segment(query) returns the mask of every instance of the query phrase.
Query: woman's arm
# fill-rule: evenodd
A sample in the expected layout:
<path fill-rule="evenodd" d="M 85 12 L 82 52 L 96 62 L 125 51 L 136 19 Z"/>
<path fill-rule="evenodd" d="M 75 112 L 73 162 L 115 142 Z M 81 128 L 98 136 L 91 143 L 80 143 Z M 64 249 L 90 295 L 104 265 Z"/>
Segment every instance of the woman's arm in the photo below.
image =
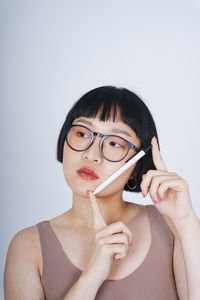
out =
<path fill-rule="evenodd" d="M 188 300 L 200 300 L 200 278 L 199 274 L 200 270 L 200 222 L 193 208 L 187 181 L 174 172 L 168 172 L 160 152 L 156 138 L 154 137 L 151 142 L 152 144 L 152 154 L 153 160 L 156 170 L 149 170 L 143 178 L 140 186 L 144 196 L 149 192 L 151 199 L 155 203 L 158 210 L 161 214 L 170 218 L 176 229 L 183 253 L 187 277 Z M 180 277 L 182 282 L 184 281 L 182 274 Z"/>
<path fill-rule="evenodd" d="M 38 268 L 38 263 L 37 256 L 35 250 L 36 246 L 35 241 L 35 233 L 36 229 L 33 227 L 29 227 L 17 233 L 13 238 L 9 246 L 7 256 L 4 273 L 4 296 L 5 300 L 14 300 L 41 299 L 45 299 L 44 292 L 41 284 L 40 279 Z"/>
<path fill-rule="evenodd" d="M 180 300 L 188 300 L 187 285 L 188 287 L 187 280 L 187 275 L 186 271 L 184 255 L 183 256 L 183 251 L 180 239 L 176 229 L 173 222 L 172 223 L 171 219 L 166 216 L 164 216 L 164 218 L 168 225 L 171 232 L 174 237 L 173 259 L 173 269 L 177 292 Z"/>
<path fill-rule="evenodd" d="M 200 300 L 200 222 L 195 213 L 183 220 L 178 222 L 174 222 L 174 225 L 178 234 L 182 247 L 185 264 L 187 276 L 187 284 L 188 296 L 188 300 Z"/>
<path fill-rule="evenodd" d="M 84 299 L 90 300 L 94 300 L 96 296 L 98 290 L 102 284 L 104 282 L 98 282 L 95 278 L 94 274 L 85 273 L 83 272 L 79 278 L 74 284 L 63 299 L 64 300 L 86 300 Z"/>

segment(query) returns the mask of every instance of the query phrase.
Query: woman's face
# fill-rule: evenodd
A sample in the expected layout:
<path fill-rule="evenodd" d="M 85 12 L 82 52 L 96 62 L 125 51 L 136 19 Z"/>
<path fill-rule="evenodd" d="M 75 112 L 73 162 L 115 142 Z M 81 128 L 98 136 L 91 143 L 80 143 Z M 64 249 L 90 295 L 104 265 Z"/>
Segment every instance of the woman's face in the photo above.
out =
<path fill-rule="evenodd" d="M 130 149 L 126 157 L 122 161 L 116 162 L 111 162 L 102 157 L 100 150 L 100 144 L 101 138 L 95 135 L 93 143 L 87 150 L 80 152 L 75 151 L 69 147 L 66 141 L 64 142 L 63 155 L 63 170 L 66 181 L 74 193 L 76 193 L 82 196 L 87 196 L 87 190 L 92 190 L 92 191 L 123 165 L 130 158 L 137 152 L 133 149 Z M 94 118 L 79 117 L 72 122 L 72 124 L 81 125 L 85 126 L 94 132 L 97 132 L 106 135 L 116 135 L 125 139 L 140 149 L 140 141 L 133 130 L 127 125 L 120 120 L 115 122 L 111 121 L 100 121 L 98 117 Z M 97 197 L 107 197 L 119 192 L 121 193 L 132 172 L 135 167 L 136 163 L 108 186 L 97 195 Z"/>

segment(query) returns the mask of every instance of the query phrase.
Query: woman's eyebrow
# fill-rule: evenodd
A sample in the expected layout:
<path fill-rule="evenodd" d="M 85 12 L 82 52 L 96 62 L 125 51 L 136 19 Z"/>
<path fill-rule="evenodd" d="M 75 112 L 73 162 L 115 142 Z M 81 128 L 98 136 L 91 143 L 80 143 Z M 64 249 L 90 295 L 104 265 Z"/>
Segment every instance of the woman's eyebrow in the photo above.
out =
<path fill-rule="evenodd" d="M 115 128 L 112 128 L 111 131 L 115 133 L 119 133 L 129 136 L 127 137 L 131 137 L 131 136 L 127 131 Z M 88 125 L 93 126 L 93 123 L 89 121 L 82 118 L 78 119 L 75 123 L 80 122 L 84 123 Z"/>

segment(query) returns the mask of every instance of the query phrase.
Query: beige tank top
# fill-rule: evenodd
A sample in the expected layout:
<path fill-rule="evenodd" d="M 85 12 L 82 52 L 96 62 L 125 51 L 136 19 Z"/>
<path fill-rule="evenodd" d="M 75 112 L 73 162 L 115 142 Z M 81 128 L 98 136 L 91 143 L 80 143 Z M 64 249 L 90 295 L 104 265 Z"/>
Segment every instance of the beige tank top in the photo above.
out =
<path fill-rule="evenodd" d="M 164 218 L 153 205 L 147 205 L 148 214 L 151 231 L 151 244 L 148 253 L 140 266 L 135 271 L 124 278 L 117 280 L 107 280 L 103 282 L 96 295 L 96 300 L 149 300 L 178 300 L 178 296 L 174 279 L 173 266 L 173 248 L 174 238 L 170 231 Z M 65 253 L 56 235 L 48 221 L 44 221 L 36 224 L 39 231 L 43 263 L 43 271 L 41 281 L 44 291 L 47 300 L 62 300 L 67 293 L 83 272 L 75 266 L 69 259 Z"/>

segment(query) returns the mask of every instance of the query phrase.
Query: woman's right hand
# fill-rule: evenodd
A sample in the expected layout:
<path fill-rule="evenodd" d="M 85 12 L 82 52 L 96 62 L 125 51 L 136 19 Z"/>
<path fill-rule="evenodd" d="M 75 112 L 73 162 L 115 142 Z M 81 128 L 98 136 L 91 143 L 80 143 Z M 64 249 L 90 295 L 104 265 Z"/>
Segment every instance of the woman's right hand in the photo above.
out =
<path fill-rule="evenodd" d="M 90 197 L 93 214 L 94 240 L 86 267 L 83 272 L 83 274 L 89 274 L 99 282 L 103 283 L 109 275 L 112 263 L 114 259 L 119 259 L 126 257 L 128 250 L 129 246 L 132 242 L 132 234 L 129 228 L 121 221 L 116 222 L 109 225 L 105 223 L 94 194 L 90 191 L 89 197 Z M 116 254 L 121 256 L 118 258 L 116 256 Z"/>

